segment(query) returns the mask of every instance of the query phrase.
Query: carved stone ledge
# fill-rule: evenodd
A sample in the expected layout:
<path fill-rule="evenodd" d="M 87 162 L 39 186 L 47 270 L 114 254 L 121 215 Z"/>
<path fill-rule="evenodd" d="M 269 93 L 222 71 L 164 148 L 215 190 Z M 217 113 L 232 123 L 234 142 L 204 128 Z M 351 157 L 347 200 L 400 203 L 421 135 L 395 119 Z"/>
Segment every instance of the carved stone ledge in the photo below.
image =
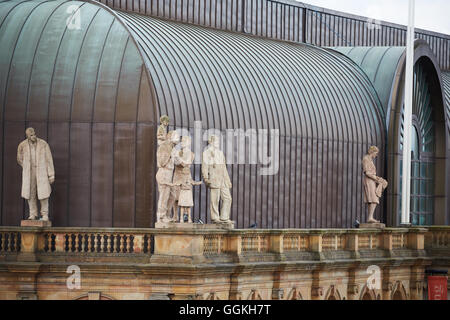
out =
<path fill-rule="evenodd" d="M 209 224 L 189 223 L 180 223 L 170 222 L 166 223 L 162 222 L 156 222 L 155 224 L 155 228 L 158 229 L 164 229 L 187 230 L 227 230 L 234 229 L 234 221 L 230 221 L 232 222 L 226 223 Z"/>
<path fill-rule="evenodd" d="M 35 220 L 23 220 L 22 219 L 20 227 L 51 227 L 52 225 L 51 221 Z"/>
<path fill-rule="evenodd" d="M 386 227 L 386 225 L 382 223 L 363 223 L 358 227 L 361 229 L 385 229 Z"/>

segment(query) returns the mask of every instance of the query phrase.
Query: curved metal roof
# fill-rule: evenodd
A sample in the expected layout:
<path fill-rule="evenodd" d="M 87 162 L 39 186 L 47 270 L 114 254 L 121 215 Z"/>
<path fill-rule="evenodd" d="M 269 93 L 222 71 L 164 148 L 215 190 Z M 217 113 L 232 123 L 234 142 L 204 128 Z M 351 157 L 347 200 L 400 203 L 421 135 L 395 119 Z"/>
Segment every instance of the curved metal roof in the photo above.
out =
<path fill-rule="evenodd" d="M 11 1 L 0 2 L 0 94 L 1 190 L 2 224 L 17 224 L 25 210 L 20 194 L 20 176 L 14 154 L 27 126 L 35 126 L 38 134 L 50 143 L 54 155 L 57 178 L 52 196 L 53 220 L 56 226 L 82 226 L 151 227 L 150 212 L 154 212 L 156 192 L 154 165 L 157 115 L 168 114 L 176 127 L 192 128 L 195 120 L 201 120 L 205 129 L 280 129 L 278 169 L 275 175 L 261 177 L 257 171 L 263 166 L 233 165 L 229 169 L 234 188 L 232 214 L 241 229 L 255 222 L 261 227 L 286 228 L 351 227 L 355 219 L 363 215 L 361 157 L 372 144 L 384 149 L 385 133 L 382 107 L 371 81 L 355 63 L 341 54 L 307 45 L 265 39 L 253 36 L 162 20 L 132 13 L 115 11 L 97 2 L 54 0 Z M 207 189 L 203 186 L 194 191 L 195 200 L 194 217 L 207 221 Z M 70 5 L 80 14 L 80 27 L 66 23 L 72 15 Z M 199 165 L 194 165 L 194 178 L 199 179 Z M 377 165 L 382 173 L 384 161 L 380 156 Z"/>
<path fill-rule="evenodd" d="M 444 95 L 446 107 L 447 126 L 449 135 L 450 135 L 450 72 L 444 72 L 442 73 L 443 87 Z"/>
<path fill-rule="evenodd" d="M 98 5 L 77 1 L 0 1 L 0 148 L 0 196 L 1 224 L 18 225 L 26 209 L 20 195 L 20 173 L 14 156 L 18 143 L 23 139 L 26 126 L 33 126 L 39 136 L 48 141 L 52 148 L 57 176 L 52 197 L 53 214 L 52 219 L 56 226 L 150 226 L 151 217 L 147 214 L 152 210 L 154 193 L 150 192 L 153 186 L 152 161 L 153 154 L 147 150 L 154 146 L 154 117 L 156 113 L 155 100 L 148 74 L 138 47 L 121 19 Z"/>
<path fill-rule="evenodd" d="M 405 49 L 404 47 L 336 47 L 331 49 L 333 49 L 343 54 L 351 59 L 362 68 L 375 87 L 384 109 L 385 113 L 387 112 L 392 92 L 393 85 L 396 74 L 401 64 L 402 59 L 404 59 Z"/>
<path fill-rule="evenodd" d="M 281 136 L 299 136 L 362 142 L 373 141 L 382 133 L 380 103 L 369 80 L 363 72 L 349 60 L 339 55 L 309 45 L 276 41 L 176 22 L 171 22 L 127 12 L 116 12 L 126 22 L 143 53 L 157 93 L 160 114 L 168 114 L 178 127 L 193 127 L 193 120 L 203 120 L 203 127 L 220 129 L 231 128 L 279 128 Z"/>
<path fill-rule="evenodd" d="M 340 53 L 348 57 L 359 66 L 367 75 L 373 84 L 382 103 L 385 114 L 388 115 L 393 94 L 393 90 L 398 87 L 398 83 L 401 78 L 405 66 L 406 52 L 406 47 L 334 47 L 329 48 Z M 416 38 L 414 45 L 415 55 L 414 59 L 416 63 L 421 57 L 427 57 L 434 66 L 435 71 L 438 78 L 440 77 L 440 69 L 435 56 L 432 52 L 427 42 Z"/>
<path fill-rule="evenodd" d="M 58 121 L 66 120 L 77 121 L 153 121 L 153 112 L 144 109 L 147 105 L 137 106 L 142 77 L 145 81 L 141 84 L 146 91 L 150 91 L 143 61 L 138 48 L 121 20 L 100 7 L 85 2 L 75 1 L 13 1 L 0 2 L 0 44 L 0 100 L 5 108 L 3 112 L 6 120 L 20 120 L 24 119 Z M 75 18 L 69 23 L 72 14 Z"/>

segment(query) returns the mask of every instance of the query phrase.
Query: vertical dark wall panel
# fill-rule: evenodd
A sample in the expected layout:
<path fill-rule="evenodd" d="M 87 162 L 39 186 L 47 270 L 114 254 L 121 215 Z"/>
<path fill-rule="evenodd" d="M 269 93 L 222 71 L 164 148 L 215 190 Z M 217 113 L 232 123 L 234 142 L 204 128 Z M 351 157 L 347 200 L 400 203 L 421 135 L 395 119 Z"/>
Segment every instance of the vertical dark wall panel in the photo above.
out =
<path fill-rule="evenodd" d="M 132 123 L 116 123 L 114 137 L 114 194 L 113 227 L 124 227 L 134 225 L 135 221 L 135 191 L 136 181 L 135 177 L 136 163 L 136 124 Z"/>
<path fill-rule="evenodd" d="M 54 226 L 69 226 L 68 213 L 69 189 L 69 163 L 70 151 L 69 153 L 70 142 L 69 138 L 70 132 L 69 123 L 53 122 L 48 124 L 48 143 L 51 149 L 54 163 L 55 175 L 55 182 L 52 186 L 51 205 L 50 217 Z"/>
<path fill-rule="evenodd" d="M 156 139 L 156 126 L 151 124 L 138 124 L 137 133 L 136 186 L 136 219 L 135 223 L 136 227 L 149 227 L 153 225 L 155 221 L 154 211 L 156 200 L 156 193 L 154 187 L 155 168 L 156 158 L 154 151 L 156 147 L 155 143 Z"/>
<path fill-rule="evenodd" d="M 116 20 L 111 27 L 105 46 L 100 64 L 98 68 L 97 85 L 94 109 L 94 121 L 106 121 L 110 122 L 114 121 L 114 115 L 116 103 L 111 101 L 111 97 L 116 97 L 118 88 L 118 76 L 121 69 L 121 65 L 124 53 L 129 36 L 126 33 L 122 32 L 123 28 L 120 23 Z"/>
<path fill-rule="evenodd" d="M 24 218 L 24 210 L 28 211 L 28 207 L 24 208 L 24 201 L 21 197 L 21 185 L 22 169 L 17 163 L 17 150 L 18 144 L 24 140 L 25 132 L 25 124 L 22 122 L 6 122 L 4 129 L 4 150 L 3 165 L 4 169 L 3 182 L 3 192 L 2 196 L 3 200 L 3 224 L 9 226 L 15 226 L 20 225 L 20 221 Z"/>
<path fill-rule="evenodd" d="M 91 198 L 91 130 L 91 124 L 87 123 L 72 123 L 70 127 L 70 132 L 69 185 L 69 199 L 68 203 L 69 209 L 69 226 L 87 227 L 91 225 L 90 220 L 91 212 L 90 208 Z"/>
<path fill-rule="evenodd" d="M 91 89 L 96 87 L 98 69 L 107 37 L 114 19 L 109 12 L 102 10 L 96 14 L 87 31 L 80 51 L 76 71 L 73 93 L 72 112 L 71 117 L 72 121 L 91 121 L 92 117 L 94 101 L 96 91 Z"/>
<path fill-rule="evenodd" d="M 49 18 L 45 27 L 42 31 L 39 42 L 37 46 L 31 73 L 29 87 L 29 96 L 27 110 L 27 116 L 29 119 L 46 121 L 48 117 L 48 112 L 50 92 L 54 67 L 58 50 L 53 44 L 60 42 L 66 28 L 54 28 L 53 25 L 65 25 L 67 18 L 67 8 L 74 3 L 67 2 L 62 4 L 56 8 L 54 12 Z"/>
<path fill-rule="evenodd" d="M 138 120 L 136 121 L 141 122 L 150 122 L 155 118 L 154 113 L 155 106 L 156 102 L 153 95 L 154 91 L 153 85 L 150 86 L 150 80 L 148 77 L 145 66 L 142 66 L 140 86 L 139 95 Z"/>
<path fill-rule="evenodd" d="M 116 116 L 115 120 L 118 122 L 129 121 L 137 122 L 137 113 L 142 67 L 143 63 L 136 48 L 130 40 L 127 45 L 122 63 L 118 92 L 117 102 L 115 116 Z"/>
<path fill-rule="evenodd" d="M 85 32 L 75 32 L 66 28 L 62 39 L 59 46 L 57 59 L 54 66 L 49 111 L 49 116 L 51 120 L 66 121 L 70 120 L 74 85 L 78 60 L 85 36 Z M 99 9 L 85 4 L 80 6 L 79 10 L 80 14 L 83 18 L 80 21 L 80 28 L 85 31 L 88 30 L 91 21 Z"/>
<path fill-rule="evenodd" d="M 94 123 L 92 129 L 92 187 L 91 210 L 92 214 L 91 219 L 91 226 L 96 227 L 111 227 L 113 223 L 113 177 L 114 171 L 113 167 L 114 153 L 114 124 L 110 123 Z"/>
<path fill-rule="evenodd" d="M 4 168 L 3 164 L 4 144 L 3 133 L 4 128 L 4 124 L 2 120 L 0 120 L 0 150 L 1 154 L 0 159 L 0 225 L 4 225 L 3 222 L 3 180 Z"/>

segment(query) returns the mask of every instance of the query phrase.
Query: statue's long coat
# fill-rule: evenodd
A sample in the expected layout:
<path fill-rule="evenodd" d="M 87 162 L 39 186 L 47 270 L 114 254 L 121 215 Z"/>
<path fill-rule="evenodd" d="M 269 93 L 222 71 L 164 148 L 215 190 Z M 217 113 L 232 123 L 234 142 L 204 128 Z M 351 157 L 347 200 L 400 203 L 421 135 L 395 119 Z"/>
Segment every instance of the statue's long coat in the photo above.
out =
<path fill-rule="evenodd" d="M 36 148 L 36 158 L 37 166 L 36 170 L 37 186 L 37 191 L 38 199 L 40 200 L 49 198 L 51 193 L 51 188 L 49 180 L 50 176 L 54 178 L 55 174 L 52 156 L 49 145 L 43 140 L 38 138 Z M 27 139 L 19 144 L 18 148 L 17 159 L 18 163 L 22 166 L 22 197 L 25 199 L 30 199 L 31 179 L 31 148 Z"/>

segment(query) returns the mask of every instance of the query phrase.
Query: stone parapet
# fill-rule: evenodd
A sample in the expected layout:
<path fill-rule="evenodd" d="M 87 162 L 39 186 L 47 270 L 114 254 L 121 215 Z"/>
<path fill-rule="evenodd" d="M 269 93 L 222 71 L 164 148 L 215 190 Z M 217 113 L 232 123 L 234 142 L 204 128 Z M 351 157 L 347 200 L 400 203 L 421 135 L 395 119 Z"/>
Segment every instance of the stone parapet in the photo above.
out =
<path fill-rule="evenodd" d="M 435 259 L 449 259 L 448 235 L 450 228 L 324 229 L 247 230 L 173 229 L 85 228 L 36 228 L 0 227 L 0 283 L 11 283 L 8 288 L 0 284 L 0 298 L 23 297 L 36 297 L 40 299 L 85 297 L 82 291 L 86 290 L 86 297 L 93 296 L 92 292 L 102 292 L 109 297 L 124 299 L 137 290 L 140 294 L 132 296 L 147 298 L 164 296 L 175 298 L 189 297 L 197 299 L 212 297 L 223 299 L 246 298 L 257 296 L 267 299 L 286 299 L 291 296 L 304 299 L 321 299 L 336 298 L 359 299 L 361 293 L 373 297 L 391 297 L 396 288 L 402 288 L 405 297 L 419 300 L 426 267 L 431 265 Z M 65 283 L 68 266 L 78 266 L 86 279 L 78 295 L 68 294 Z M 374 266 L 379 268 L 382 279 L 379 293 L 366 289 L 367 269 Z M 53 295 L 40 286 L 49 283 Z M 117 286 L 122 293 L 117 296 Z M 407 290 L 415 290 L 410 295 Z"/>

